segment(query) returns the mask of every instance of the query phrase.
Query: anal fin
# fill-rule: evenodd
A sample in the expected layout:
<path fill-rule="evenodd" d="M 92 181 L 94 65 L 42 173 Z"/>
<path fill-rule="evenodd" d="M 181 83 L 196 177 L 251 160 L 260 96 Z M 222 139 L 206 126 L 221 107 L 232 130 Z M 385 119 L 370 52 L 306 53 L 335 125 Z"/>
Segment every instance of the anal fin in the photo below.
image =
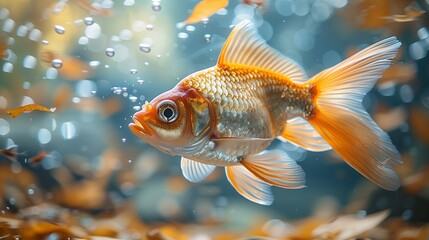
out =
<path fill-rule="evenodd" d="M 271 189 L 271 185 L 268 184 L 257 177 L 242 165 L 236 165 L 232 166 L 225 167 L 226 174 L 229 181 L 234 188 L 244 197 L 253 202 L 264 205 L 271 205 L 273 201 L 273 197 Z"/>
<path fill-rule="evenodd" d="M 293 189 L 301 188 L 305 187 L 305 174 L 301 167 L 292 159 L 284 152 L 279 150 L 273 150 L 271 151 L 264 151 L 258 154 L 254 155 L 246 156 L 240 163 L 256 176 L 260 179 L 269 184 L 275 186 L 284 188 Z"/>

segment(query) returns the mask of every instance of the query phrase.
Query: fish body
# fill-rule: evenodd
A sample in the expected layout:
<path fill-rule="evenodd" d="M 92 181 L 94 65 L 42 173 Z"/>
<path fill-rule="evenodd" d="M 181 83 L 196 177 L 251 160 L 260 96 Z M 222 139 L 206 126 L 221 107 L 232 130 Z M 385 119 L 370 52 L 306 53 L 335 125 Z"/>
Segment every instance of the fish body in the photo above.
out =
<path fill-rule="evenodd" d="M 236 26 L 226 41 L 220 55 L 216 66 L 191 74 L 178 83 L 175 87 L 143 105 L 142 110 L 133 115 L 134 123 L 130 124 L 131 131 L 150 144 L 168 154 L 182 156 L 182 174 L 193 183 L 201 181 L 211 174 L 216 167 L 224 167 L 229 181 L 240 194 L 252 201 L 267 205 L 273 202 L 271 186 L 286 188 L 301 188 L 305 186 L 305 175 L 300 166 L 282 150 L 265 150 L 275 138 L 290 142 L 310 151 L 326 151 L 332 148 L 350 165 L 369 179 L 386 189 L 393 190 L 399 187 L 399 178 L 392 168 L 401 162 L 400 156 L 387 134 L 376 125 L 362 106 L 361 102 L 363 97 L 372 87 L 384 69 L 388 67 L 400 44 L 394 37 L 383 40 L 365 49 L 339 64 L 318 74 L 310 79 L 299 65 L 267 45 L 257 32 L 253 24 L 246 20 Z"/>

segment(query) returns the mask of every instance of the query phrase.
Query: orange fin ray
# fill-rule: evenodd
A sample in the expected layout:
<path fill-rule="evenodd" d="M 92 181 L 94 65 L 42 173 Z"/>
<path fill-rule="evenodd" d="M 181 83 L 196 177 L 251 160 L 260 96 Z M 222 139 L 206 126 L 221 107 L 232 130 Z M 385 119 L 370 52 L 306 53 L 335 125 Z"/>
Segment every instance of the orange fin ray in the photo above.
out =
<path fill-rule="evenodd" d="M 253 202 L 264 205 L 271 205 L 273 201 L 273 197 L 271 189 L 271 186 L 257 177 L 242 165 L 226 166 L 225 169 L 228 180 L 238 193 L 239 193 L 244 197 Z"/>
<path fill-rule="evenodd" d="M 318 152 L 325 151 L 332 149 L 332 148 L 320 135 L 307 121 L 300 117 L 298 117 L 288 120 L 284 131 L 281 133 L 280 140 L 285 141 L 291 142 L 291 143 L 310 151 Z"/>
<path fill-rule="evenodd" d="M 396 190 L 400 185 L 400 180 L 393 168 L 402 162 L 400 155 L 388 136 L 371 118 L 362 105 L 362 99 L 380 77 L 385 69 L 389 67 L 391 61 L 395 56 L 401 44 L 394 36 L 376 43 L 370 46 L 335 66 L 320 73 L 312 78 L 308 83 L 315 86 L 317 92 L 314 98 L 316 109 L 314 116 L 308 120 L 319 133 L 346 162 L 367 178 L 383 188 L 389 190 Z"/>
<path fill-rule="evenodd" d="M 297 164 L 295 160 L 291 159 L 285 152 L 278 150 L 272 150 L 268 151 L 264 151 L 258 154 L 246 156 L 240 163 L 247 168 L 251 172 L 260 179 L 269 184 L 275 186 L 284 188 L 293 189 L 301 188 L 305 187 L 305 174 L 301 167 Z"/>
<path fill-rule="evenodd" d="M 292 60 L 269 46 L 266 42 L 259 34 L 254 24 L 249 20 L 243 20 L 232 30 L 221 51 L 218 61 L 218 66 L 227 65 L 240 65 L 265 70 L 288 77 L 293 81 L 298 83 L 302 83 L 309 80 L 302 67 Z"/>

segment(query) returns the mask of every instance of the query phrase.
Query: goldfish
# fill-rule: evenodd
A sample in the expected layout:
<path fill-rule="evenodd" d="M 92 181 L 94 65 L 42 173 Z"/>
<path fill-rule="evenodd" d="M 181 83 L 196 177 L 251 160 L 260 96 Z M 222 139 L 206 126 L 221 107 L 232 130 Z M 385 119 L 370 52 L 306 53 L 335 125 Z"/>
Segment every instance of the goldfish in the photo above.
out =
<path fill-rule="evenodd" d="M 268 45 L 258 33 L 253 22 L 245 19 L 234 27 L 223 46 L 215 66 L 191 74 L 180 81 L 174 88 L 159 95 L 150 102 L 146 102 L 140 111 L 134 113 L 129 128 L 137 136 L 157 149 L 168 154 L 181 156 L 181 168 L 183 176 L 191 182 L 200 182 L 206 178 L 218 167 L 224 167 L 227 178 L 233 187 L 243 196 L 253 202 L 264 205 L 270 205 L 273 201 L 272 186 L 295 190 L 305 187 L 305 174 L 302 168 L 282 149 L 265 150 L 276 139 L 290 142 L 307 150 L 318 152 L 334 149 L 342 159 L 368 179 L 385 189 L 395 191 L 401 184 L 394 167 L 402 162 L 400 155 L 387 134 L 376 125 L 362 105 L 362 99 L 389 66 L 401 45 L 396 37 L 390 37 L 373 44 L 340 63 L 309 78 L 301 66 Z"/>

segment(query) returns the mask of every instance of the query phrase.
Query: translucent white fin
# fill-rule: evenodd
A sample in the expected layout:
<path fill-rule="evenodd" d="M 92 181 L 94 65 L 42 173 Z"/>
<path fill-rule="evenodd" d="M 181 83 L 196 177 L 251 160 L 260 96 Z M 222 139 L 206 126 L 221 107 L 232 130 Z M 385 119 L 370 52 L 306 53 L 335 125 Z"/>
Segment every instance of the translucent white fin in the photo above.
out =
<path fill-rule="evenodd" d="M 249 200 L 259 204 L 266 205 L 271 205 L 273 201 L 273 197 L 271 189 L 271 186 L 258 178 L 242 165 L 236 165 L 232 166 L 225 167 L 226 174 L 229 181 L 234 188 L 243 196 Z"/>
<path fill-rule="evenodd" d="M 200 182 L 204 180 L 215 170 L 216 166 L 204 164 L 199 162 L 195 161 L 182 157 L 181 164 L 182 173 L 185 178 L 191 182 Z"/>
<path fill-rule="evenodd" d="M 305 174 L 301 167 L 292 159 L 284 152 L 279 150 L 273 150 L 271 151 L 264 151 L 260 153 L 255 155 L 245 156 L 243 160 L 240 163 L 244 166 L 251 172 L 260 179 L 269 184 L 275 186 L 285 188 L 289 188 L 293 189 L 305 187 Z"/>
<path fill-rule="evenodd" d="M 218 66 L 227 65 L 242 65 L 267 70 L 286 76 L 295 82 L 302 83 L 308 79 L 303 69 L 291 59 L 283 55 L 266 44 L 265 40 L 259 35 L 253 23 L 249 20 L 243 20 L 233 29 L 225 43 L 218 59 Z"/>
<path fill-rule="evenodd" d="M 287 121 L 285 129 L 278 138 L 283 141 L 287 141 L 292 143 L 307 150 L 317 152 L 326 151 L 332 149 L 332 148 L 320 135 L 311 125 L 309 122 L 300 117 L 296 117 Z"/>
<path fill-rule="evenodd" d="M 335 66 L 324 71 L 312 78 L 309 82 L 314 88 L 316 94 L 314 100 L 317 108 L 313 117 L 308 120 L 319 133 L 346 162 L 366 177 L 383 188 L 390 190 L 396 190 L 400 185 L 399 177 L 394 170 L 395 166 L 402 162 L 400 155 L 387 134 L 377 126 L 363 107 L 361 102 L 366 93 L 373 87 L 377 79 L 381 77 L 382 73 L 390 64 L 401 44 L 395 37 L 391 37 L 370 46 Z"/>

